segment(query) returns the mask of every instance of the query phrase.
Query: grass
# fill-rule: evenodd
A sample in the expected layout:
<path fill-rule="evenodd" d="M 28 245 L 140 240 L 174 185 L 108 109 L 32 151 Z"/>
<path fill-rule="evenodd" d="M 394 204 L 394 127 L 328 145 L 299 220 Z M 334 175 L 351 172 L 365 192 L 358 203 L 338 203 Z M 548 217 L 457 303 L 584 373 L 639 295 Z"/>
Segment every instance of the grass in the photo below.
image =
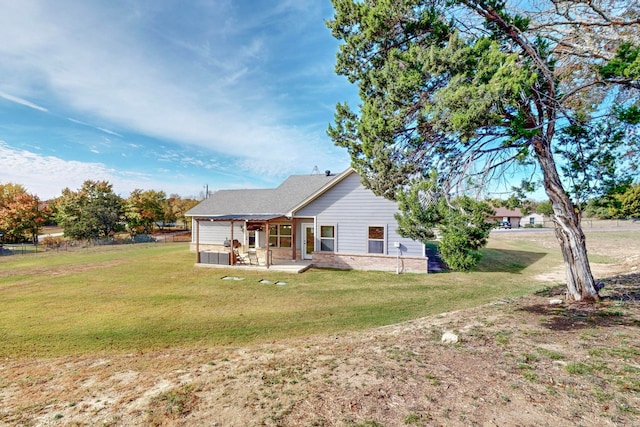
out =
<path fill-rule="evenodd" d="M 314 269 L 299 275 L 281 273 L 197 268 L 186 244 L 153 244 L 100 247 L 68 252 L 50 252 L 21 257 L 16 256 L 0 258 L 0 357 L 49 356 L 107 351 L 132 352 L 180 346 L 235 346 L 284 338 L 364 329 L 454 310 L 472 307 L 507 297 L 521 296 L 542 288 L 531 277 L 549 267 L 549 261 L 558 257 L 544 257 L 550 251 L 529 245 L 527 250 L 515 239 L 487 249 L 487 256 L 476 273 L 454 273 L 427 275 L 413 274 L 396 275 L 384 272 L 335 271 Z M 258 284 L 260 279 L 288 282 L 286 286 Z M 244 281 L 220 280 L 225 275 L 244 276 Z"/>

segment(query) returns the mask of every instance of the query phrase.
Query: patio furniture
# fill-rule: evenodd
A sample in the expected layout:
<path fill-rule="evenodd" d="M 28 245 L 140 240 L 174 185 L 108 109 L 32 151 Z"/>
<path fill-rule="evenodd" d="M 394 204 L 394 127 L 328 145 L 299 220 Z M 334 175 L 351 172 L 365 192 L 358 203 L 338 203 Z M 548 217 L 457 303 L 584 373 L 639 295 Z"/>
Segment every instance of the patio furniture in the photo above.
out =
<path fill-rule="evenodd" d="M 255 265 L 259 265 L 259 263 L 257 253 L 255 250 L 249 250 L 247 255 L 249 262 L 250 265 L 253 265 L 255 261 Z"/>
<path fill-rule="evenodd" d="M 233 251 L 235 262 L 236 264 L 245 265 L 247 260 L 245 255 L 240 255 L 237 249 L 234 249 Z"/>

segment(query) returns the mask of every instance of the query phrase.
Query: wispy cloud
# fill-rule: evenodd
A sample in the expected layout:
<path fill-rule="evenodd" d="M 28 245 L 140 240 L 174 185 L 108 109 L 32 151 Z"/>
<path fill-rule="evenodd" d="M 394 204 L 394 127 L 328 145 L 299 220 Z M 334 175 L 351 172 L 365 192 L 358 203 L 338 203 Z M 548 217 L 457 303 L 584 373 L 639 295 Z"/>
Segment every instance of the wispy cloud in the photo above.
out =
<path fill-rule="evenodd" d="M 177 0 L 86 2 L 71 0 L 25 0 L 4 3 L 0 19 L 0 98 L 50 114 L 28 111 L 33 116 L 46 116 L 49 128 L 43 125 L 33 139 L 22 131 L 34 124 L 23 113 L 22 122 L 0 135 L 14 148 L 18 140 L 22 149 L 36 151 L 26 144 L 40 144 L 43 151 L 56 157 L 25 154 L 45 170 L 36 185 L 63 187 L 46 179 L 47 173 L 65 182 L 64 186 L 77 187 L 83 180 L 101 174 L 127 184 L 134 168 L 168 177 L 166 192 L 180 180 L 188 189 L 206 182 L 213 187 L 220 181 L 257 186 L 276 184 L 287 174 L 310 172 L 314 166 L 339 171 L 349 166 L 347 153 L 332 146 L 324 131 L 333 117 L 334 102 L 346 100 L 340 92 L 340 78 L 333 75 L 334 49 L 324 22 L 331 10 L 329 1 L 305 0 L 218 0 L 214 2 L 181 2 Z M 32 182 L 18 165 L 31 173 L 35 168 L 23 162 L 12 147 L 11 161 L 13 176 Z M 146 189 L 165 178 L 144 175 L 132 179 Z M 103 163 L 74 163 L 70 160 L 99 160 Z M 115 168 L 130 168 L 120 174 Z"/>
<path fill-rule="evenodd" d="M 97 127 L 95 128 L 105 133 L 115 136 L 122 137 L 122 135 L 114 131 L 112 131 L 108 129 L 100 127 Z"/>
<path fill-rule="evenodd" d="M 322 132 L 297 127 L 289 119 L 304 106 L 295 106 L 295 92 L 289 104 L 280 104 L 278 98 L 288 89 L 276 86 L 282 74 L 277 68 L 288 38 L 302 35 L 285 31 L 306 26 L 305 19 L 314 19 L 317 25 L 322 25 L 319 7 L 313 2 L 305 2 L 307 15 L 298 12 L 302 5 L 291 1 L 265 3 L 245 17 L 247 10 L 235 10 L 233 2 L 222 2 L 220 6 L 211 6 L 206 17 L 212 17 L 223 8 L 228 21 L 237 24 L 230 36 L 212 32 L 204 26 L 187 37 L 177 27 L 162 28 L 170 13 L 187 14 L 170 20 L 190 22 L 193 13 L 203 12 L 177 8 L 176 3 L 164 1 L 145 10 L 139 3 L 134 11 L 123 3 L 86 3 L 71 1 L 55 2 L 27 0 L 24 7 L 12 6 L 11 20 L 0 18 L 0 36 L 3 41 L 0 51 L 13 60 L 0 65 L 3 75 L 30 84 L 29 80 L 44 82 L 57 101 L 118 126 L 142 134 L 206 148 L 239 159 L 241 168 L 264 162 L 269 164 L 263 171 L 291 170 L 293 165 L 310 162 L 309 156 L 326 161 L 325 147 L 330 143 Z M 159 43 L 168 38 L 177 40 L 171 51 Z M 203 66 L 197 60 L 206 56 L 214 66 Z M 196 56 L 183 46 L 200 46 Z M 121 134 L 96 126 L 100 130 L 117 136 Z M 43 108 L 23 100 L 31 108 Z"/>
<path fill-rule="evenodd" d="M 122 135 L 116 132 L 102 127 L 96 126 L 86 122 L 77 119 L 71 118 L 67 118 L 67 120 L 73 123 L 93 128 L 105 133 L 115 136 L 122 137 Z"/>
<path fill-rule="evenodd" d="M 179 182 L 169 180 L 161 181 L 149 174 L 131 170 L 116 170 L 98 162 L 89 162 L 69 161 L 53 156 L 45 156 L 25 150 L 16 149 L 10 146 L 5 141 L 0 141 L 0 164 L 5 165 L 0 170 L 0 182 L 30 183 L 26 187 L 29 192 L 36 194 L 43 200 L 59 196 L 64 188 L 78 189 L 86 179 L 109 181 L 114 186 L 114 190 L 125 197 L 134 189 L 156 189 L 188 196 L 197 194 L 200 183 L 186 177 Z"/>
<path fill-rule="evenodd" d="M 44 112 L 48 112 L 48 109 L 38 105 L 34 103 L 24 99 L 14 96 L 8 94 L 3 92 L 0 92 L 0 97 L 12 102 L 26 106 L 30 108 Z"/>

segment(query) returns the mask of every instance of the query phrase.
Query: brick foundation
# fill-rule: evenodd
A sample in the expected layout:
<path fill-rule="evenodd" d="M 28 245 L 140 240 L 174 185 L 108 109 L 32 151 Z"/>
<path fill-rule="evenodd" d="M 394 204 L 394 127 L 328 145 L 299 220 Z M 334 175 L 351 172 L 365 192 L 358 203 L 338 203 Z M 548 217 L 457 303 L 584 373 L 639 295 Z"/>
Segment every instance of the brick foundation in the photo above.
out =
<path fill-rule="evenodd" d="M 427 265 L 428 261 L 426 257 L 400 257 L 399 264 L 396 256 L 384 255 L 362 254 L 344 254 L 325 252 L 313 252 L 312 257 L 313 266 L 319 268 L 332 268 L 346 270 L 361 270 L 396 271 L 397 265 L 400 268 L 399 273 L 428 273 Z M 277 260 L 291 260 L 291 249 L 287 248 L 271 248 L 273 262 L 277 264 Z M 200 251 L 216 251 L 221 252 L 230 250 L 222 245 L 217 244 L 200 244 Z M 257 249 L 260 265 L 265 263 L 265 249 Z M 296 259 L 301 260 L 301 254 L 299 250 L 296 251 Z M 191 243 L 191 251 L 195 253 L 195 244 Z M 243 254 L 243 248 L 239 248 L 239 252 Z"/>
<path fill-rule="evenodd" d="M 366 270 L 395 271 L 398 266 L 401 273 L 428 273 L 426 257 L 400 257 L 398 262 L 397 256 L 363 254 L 344 254 L 324 252 L 313 252 L 313 266 L 320 268 L 332 268 L 348 270 Z"/>

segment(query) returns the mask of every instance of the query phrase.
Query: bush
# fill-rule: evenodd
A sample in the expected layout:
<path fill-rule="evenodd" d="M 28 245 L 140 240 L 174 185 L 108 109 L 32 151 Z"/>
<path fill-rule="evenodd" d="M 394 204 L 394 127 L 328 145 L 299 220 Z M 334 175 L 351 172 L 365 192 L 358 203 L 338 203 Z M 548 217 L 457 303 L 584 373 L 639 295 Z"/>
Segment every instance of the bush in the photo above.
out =
<path fill-rule="evenodd" d="M 48 236 L 44 238 L 43 238 L 41 242 L 43 246 L 44 246 L 46 250 L 51 250 L 58 249 L 64 245 L 65 245 L 66 241 L 62 237 L 56 236 Z"/>

